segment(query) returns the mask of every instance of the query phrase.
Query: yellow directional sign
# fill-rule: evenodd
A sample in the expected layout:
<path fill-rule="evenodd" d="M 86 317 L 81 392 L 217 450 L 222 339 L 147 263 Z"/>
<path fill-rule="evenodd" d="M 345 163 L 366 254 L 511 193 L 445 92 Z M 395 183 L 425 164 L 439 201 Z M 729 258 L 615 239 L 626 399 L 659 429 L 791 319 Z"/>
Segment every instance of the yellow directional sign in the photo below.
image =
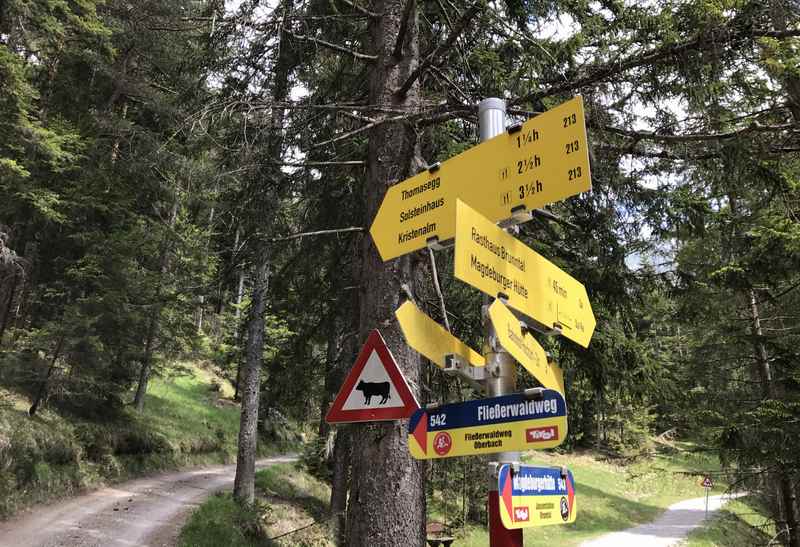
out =
<path fill-rule="evenodd" d="M 489 315 L 501 345 L 546 388 L 555 389 L 564 395 L 563 375 L 561 369 L 554 363 L 548 362 L 545 351 L 537 341 L 528 333 L 523 334 L 519 321 L 513 314 L 498 298 L 489 308 Z"/>
<path fill-rule="evenodd" d="M 406 301 L 395 313 L 407 342 L 410 346 L 440 367 L 444 368 L 444 359 L 446 354 L 456 354 L 473 366 L 485 366 L 485 361 L 484 357 L 459 340 L 422 312 L 410 301 Z"/>
<path fill-rule="evenodd" d="M 585 288 L 581 283 L 487 219 L 460 200 L 457 204 L 457 235 L 455 239 L 455 276 L 491 296 L 504 295 L 509 306 L 548 328 L 559 327 L 562 335 L 585 347 L 589 345 L 596 323 Z"/>
<path fill-rule="evenodd" d="M 580 96 L 525 122 L 518 132 L 507 132 L 473 147 L 446 161 L 434 172 L 426 171 L 393 186 L 388 190 L 370 230 L 373 239 L 384 261 L 425 247 L 428 239 L 438 237 L 440 243 L 455 236 L 455 199 L 462 199 L 494 222 L 512 217 L 511 211 L 521 206 L 532 209 L 590 190 L 591 184 L 583 102 Z"/>

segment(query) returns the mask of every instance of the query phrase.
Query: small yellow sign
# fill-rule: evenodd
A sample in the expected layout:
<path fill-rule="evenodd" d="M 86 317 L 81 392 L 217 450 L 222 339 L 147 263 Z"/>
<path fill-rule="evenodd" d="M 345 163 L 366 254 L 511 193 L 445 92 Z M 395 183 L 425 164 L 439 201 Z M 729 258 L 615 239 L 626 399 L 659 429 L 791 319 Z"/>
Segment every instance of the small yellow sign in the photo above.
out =
<path fill-rule="evenodd" d="M 473 366 L 485 366 L 485 360 L 483 356 L 473 350 L 457 338 L 452 335 L 421 311 L 410 301 L 406 301 L 395 313 L 408 345 L 440 367 L 444 369 L 444 359 L 446 354 L 456 354 Z"/>
<path fill-rule="evenodd" d="M 489 308 L 489 315 L 501 345 L 527 370 L 545 387 L 552 389 L 564 394 L 563 374 L 560 368 L 554 363 L 549 363 L 544 350 L 538 342 L 528 333 L 523 334 L 519 321 L 513 314 L 498 298 Z"/>
<path fill-rule="evenodd" d="M 457 233 L 455 245 L 455 276 L 465 282 L 493 297 L 501 294 L 506 297 L 508 305 L 548 328 L 559 327 L 562 335 L 587 348 L 596 324 L 585 288 L 581 283 L 515 238 L 501 229 L 465 203 L 459 200 L 457 204 Z"/>
<path fill-rule="evenodd" d="M 591 182 L 583 100 L 578 96 L 524 123 L 518 132 L 507 132 L 473 147 L 446 161 L 434 172 L 426 171 L 390 187 L 369 231 L 384 261 L 425 247 L 428 239 L 438 236 L 440 243 L 455 236 L 455 207 L 457 199 L 461 199 L 495 222 L 512 217 L 511 210 L 523 205 L 530 210 L 590 190 Z"/>

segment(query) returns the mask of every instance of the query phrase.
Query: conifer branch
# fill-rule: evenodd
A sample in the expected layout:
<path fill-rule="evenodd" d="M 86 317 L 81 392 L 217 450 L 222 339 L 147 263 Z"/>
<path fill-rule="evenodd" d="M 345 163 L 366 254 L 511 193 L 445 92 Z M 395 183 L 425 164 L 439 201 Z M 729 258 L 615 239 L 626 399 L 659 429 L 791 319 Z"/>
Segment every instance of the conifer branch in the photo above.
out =
<path fill-rule="evenodd" d="M 624 60 L 615 60 L 603 65 L 589 67 L 589 73 L 582 77 L 569 81 L 560 83 L 539 91 L 509 101 L 509 105 L 516 105 L 527 102 L 533 102 L 545 97 L 571 92 L 577 89 L 599 83 L 611 77 L 641 66 L 656 64 L 666 59 L 691 52 L 699 52 L 714 48 L 719 48 L 742 40 L 766 37 L 777 38 L 784 38 L 800 36 L 800 29 L 782 30 L 745 28 L 741 29 L 731 28 L 722 28 L 704 32 L 688 40 L 678 43 L 660 47 L 634 55 Z"/>

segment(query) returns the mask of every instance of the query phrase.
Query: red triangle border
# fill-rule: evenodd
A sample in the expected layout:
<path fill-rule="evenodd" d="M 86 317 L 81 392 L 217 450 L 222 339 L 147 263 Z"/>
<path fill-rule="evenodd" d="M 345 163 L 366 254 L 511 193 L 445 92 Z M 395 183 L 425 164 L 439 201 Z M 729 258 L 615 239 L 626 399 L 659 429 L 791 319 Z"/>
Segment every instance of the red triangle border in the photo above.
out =
<path fill-rule="evenodd" d="M 403 375 L 379 331 L 373 329 L 362 348 L 354 365 L 333 402 L 324 420 L 329 424 L 380 421 L 391 421 L 409 418 L 419 407 L 417 400 L 411 391 Z M 373 351 L 377 352 L 379 358 L 390 379 L 403 403 L 403 407 L 345 410 L 343 406 L 352 392 L 359 377 Z"/>

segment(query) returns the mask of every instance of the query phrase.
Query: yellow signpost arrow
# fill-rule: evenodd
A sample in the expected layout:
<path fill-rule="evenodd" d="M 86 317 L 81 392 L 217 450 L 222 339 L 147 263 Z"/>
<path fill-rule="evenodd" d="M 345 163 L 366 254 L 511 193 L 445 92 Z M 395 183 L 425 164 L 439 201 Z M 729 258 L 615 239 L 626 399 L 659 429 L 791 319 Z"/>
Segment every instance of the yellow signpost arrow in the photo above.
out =
<path fill-rule="evenodd" d="M 440 242 L 454 238 L 456 231 L 455 207 L 457 198 L 463 200 L 494 222 L 510 218 L 513 211 L 522 206 L 529 210 L 590 190 L 591 184 L 583 102 L 579 96 L 524 123 L 518 131 L 509 131 L 473 147 L 446 161 L 435 171 L 426 171 L 393 186 L 388 191 L 369 231 L 384 261 L 425 247 L 430 238 L 437 237 Z"/>
<path fill-rule="evenodd" d="M 585 347 L 589 345 L 596 323 L 585 288 L 581 283 L 509 234 L 469 206 L 459 200 L 457 204 L 457 223 L 455 243 L 455 276 L 465 282 L 491 296 L 505 295 L 508 305 L 549 329 L 559 327 L 562 335 Z"/>
<path fill-rule="evenodd" d="M 523 334 L 520 322 L 506 306 L 497 298 L 489 308 L 489 315 L 500 343 L 506 350 L 546 388 L 554 389 L 564 395 L 563 373 L 555 363 L 549 363 L 544 348 L 528 333 Z"/>
<path fill-rule="evenodd" d="M 456 354 L 473 366 L 485 366 L 485 358 L 452 335 L 421 311 L 410 301 L 406 301 L 395 313 L 408 345 L 443 369 L 445 365 L 445 354 Z"/>

